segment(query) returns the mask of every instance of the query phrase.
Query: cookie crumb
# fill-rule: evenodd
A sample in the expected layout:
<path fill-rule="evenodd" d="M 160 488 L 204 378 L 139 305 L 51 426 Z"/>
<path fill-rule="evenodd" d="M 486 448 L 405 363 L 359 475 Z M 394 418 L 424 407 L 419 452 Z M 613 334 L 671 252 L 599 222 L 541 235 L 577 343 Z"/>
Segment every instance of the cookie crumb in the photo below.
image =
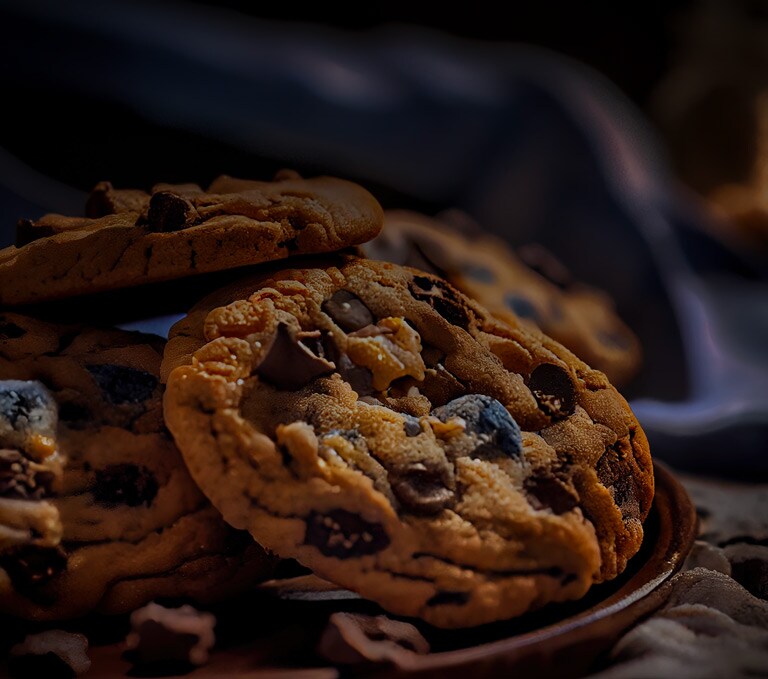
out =
<path fill-rule="evenodd" d="M 84 635 L 72 633 L 61 630 L 51 630 L 26 636 L 23 642 L 15 645 L 10 649 L 8 664 L 11 675 L 18 677 L 44 677 L 48 679 L 79 676 L 90 670 L 91 662 L 87 655 L 88 641 Z"/>
<path fill-rule="evenodd" d="M 131 613 L 132 630 L 126 638 L 126 646 L 135 662 L 142 664 L 163 664 L 177 663 L 196 666 L 204 665 L 208 660 L 210 652 L 215 643 L 214 628 L 217 620 L 213 614 L 200 612 L 190 605 L 185 605 L 178 608 L 167 608 L 153 602 Z"/>

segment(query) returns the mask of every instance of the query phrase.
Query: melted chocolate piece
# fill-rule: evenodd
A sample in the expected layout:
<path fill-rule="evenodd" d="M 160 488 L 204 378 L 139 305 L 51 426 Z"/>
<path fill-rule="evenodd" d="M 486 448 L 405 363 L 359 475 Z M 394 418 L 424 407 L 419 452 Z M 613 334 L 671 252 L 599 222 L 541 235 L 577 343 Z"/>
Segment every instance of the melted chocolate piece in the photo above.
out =
<path fill-rule="evenodd" d="M 500 402 L 487 395 L 470 394 L 454 400 L 443 406 L 434 409 L 431 414 L 445 423 L 452 418 L 461 417 L 466 423 L 465 434 L 477 436 L 477 445 L 473 452 L 473 456 L 491 458 L 501 455 L 512 457 L 519 457 L 522 451 L 522 435 L 519 425 Z"/>
<path fill-rule="evenodd" d="M 504 298 L 505 305 L 514 313 L 521 318 L 531 319 L 537 322 L 540 321 L 538 311 L 531 301 L 524 297 L 509 293 Z"/>
<path fill-rule="evenodd" d="M 494 283 L 496 279 L 494 272 L 490 269 L 480 264 L 467 264 L 462 267 L 462 274 L 468 278 L 481 283 L 490 284 Z"/>
<path fill-rule="evenodd" d="M 457 591 L 439 591 L 427 601 L 427 606 L 438 606 L 445 605 L 460 606 L 465 604 L 470 600 L 471 596 L 469 592 Z"/>
<path fill-rule="evenodd" d="M 335 364 L 327 359 L 317 355 L 301 341 L 301 331 L 296 337 L 292 336 L 289 326 L 280 322 L 271 345 L 262 361 L 256 369 L 260 377 L 272 383 L 280 389 L 290 390 L 300 388 L 319 376 L 333 372 L 336 368 Z M 311 332 L 309 339 L 314 339 L 321 336 Z"/>
<path fill-rule="evenodd" d="M 438 364 L 435 368 L 428 368 L 425 372 L 425 379 L 420 383 L 416 383 L 420 391 L 430 402 L 434 406 L 439 406 L 447 403 L 465 394 L 466 394 L 466 387 L 442 365 Z"/>
<path fill-rule="evenodd" d="M 454 504 L 455 500 L 455 492 L 450 486 L 454 485 L 448 466 L 441 468 L 431 467 L 421 461 L 403 469 L 389 471 L 389 481 L 393 492 L 406 510 L 419 515 L 433 515 Z"/>
<path fill-rule="evenodd" d="M 607 331 L 601 330 L 597 332 L 597 338 L 603 345 L 613 349 L 616 349 L 624 351 L 629 349 L 631 345 L 630 341 L 626 334 L 619 330 Z"/>
<path fill-rule="evenodd" d="M 52 487 L 56 476 L 51 472 L 31 468 L 30 461 L 17 450 L 0 450 L 0 497 L 25 500 L 39 500 L 52 495 Z"/>
<path fill-rule="evenodd" d="M 573 280 L 572 276 L 566 267 L 550 252 L 540 245 L 536 244 L 529 244 L 518 249 L 517 253 L 521 260 L 531 269 L 561 289 L 568 289 L 573 284 Z"/>
<path fill-rule="evenodd" d="M 153 473 L 147 467 L 126 463 L 108 466 L 95 472 L 95 484 L 91 489 L 91 493 L 98 504 L 110 508 L 120 505 L 135 507 L 143 504 L 149 508 L 158 492 L 158 483 Z"/>
<path fill-rule="evenodd" d="M 18 339 L 26 334 L 26 330 L 12 322 L 0 317 L 0 341 L 11 339 Z"/>
<path fill-rule="evenodd" d="M 409 284 L 409 290 L 414 299 L 428 303 L 434 308 L 437 313 L 454 325 L 466 329 L 470 326 L 471 319 L 468 310 L 463 306 L 454 290 L 446 283 L 440 280 L 416 275 Z"/>
<path fill-rule="evenodd" d="M 576 389 L 568 372 L 560 366 L 548 363 L 544 363 L 536 367 L 532 372 L 528 382 L 528 386 L 542 411 L 551 418 L 556 420 L 568 417 L 575 411 L 576 403 Z"/>
<path fill-rule="evenodd" d="M 614 501 L 621 511 L 624 520 L 633 519 L 639 519 L 642 513 L 638 498 L 636 481 L 631 472 L 623 462 L 623 453 L 619 447 L 613 446 L 608 448 L 598 461 L 596 467 L 598 478 L 602 484 L 612 492 Z"/>
<path fill-rule="evenodd" d="M 389 547 L 390 540 L 382 525 L 368 522 L 358 515 L 342 509 L 335 509 L 326 514 L 311 512 L 306 519 L 306 529 L 304 544 L 315 546 L 325 556 L 341 559 L 354 558 L 376 553 Z"/>
<path fill-rule="evenodd" d="M 354 332 L 374 323 L 374 317 L 372 313 L 358 296 L 346 290 L 339 290 L 322 303 L 322 310 L 340 327 L 346 332 Z"/>
<path fill-rule="evenodd" d="M 553 476 L 534 476 L 525 480 L 525 489 L 533 507 L 539 509 L 549 508 L 556 514 L 562 514 L 572 510 L 578 505 L 578 497 L 564 484 Z"/>
<path fill-rule="evenodd" d="M 16 589 L 21 592 L 25 592 L 45 584 L 63 571 L 67 564 L 67 556 L 60 547 L 44 547 L 33 545 L 23 545 L 8 550 L 0 554 L 0 567 L 6 571 Z"/>
<path fill-rule="evenodd" d="M 199 223 L 201 219 L 196 209 L 188 199 L 170 191 L 159 191 L 151 197 L 147 214 L 146 223 L 151 231 L 160 232 L 170 232 L 180 230 Z"/>
<path fill-rule="evenodd" d="M 151 398 L 158 384 L 158 378 L 149 373 L 125 366 L 106 364 L 96 364 L 85 366 L 109 402 L 116 405 L 141 403 Z"/>

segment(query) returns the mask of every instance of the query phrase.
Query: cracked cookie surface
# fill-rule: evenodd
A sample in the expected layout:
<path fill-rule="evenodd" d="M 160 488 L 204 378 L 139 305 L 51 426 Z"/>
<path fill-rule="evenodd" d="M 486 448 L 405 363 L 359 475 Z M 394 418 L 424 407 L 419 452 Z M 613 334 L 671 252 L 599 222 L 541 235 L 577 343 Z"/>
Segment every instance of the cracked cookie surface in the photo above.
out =
<path fill-rule="evenodd" d="M 16 245 L 0 250 L 0 304 L 19 305 L 106 291 L 282 259 L 292 255 L 330 252 L 361 243 L 375 236 L 381 227 L 382 211 L 376 200 L 361 186 L 328 176 L 304 180 L 294 173 L 283 173 L 271 182 L 240 180 L 224 176 L 214 180 L 207 192 L 194 185 L 156 185 L 150 194 L 134 190 L 115 190 L 106 181 L 95 187 L 87 206 L 87 218 L 50 214 L 35 222 L 22 220 L 18 225 Z"/>
<path fill-rule="evenodd" d="M 502 321 L 518 318 L 538 328 L 568 348 L 591 366 L 604 372 L 615 386 L 626 384 L 638 372 L 641 362 L 640 341 L 618 316 L 608 295 L 575 281 L 566 268 L 542 247 L 531 245 L 514 250 L 506 243 L 490 234 L 479 232 L 465 233 L 443 221 L 405 210 L 390 210 L 385 213 L 384 228 L 379 236 L 362 247 L 366 256 L 422 269 L 442 276 L 461 291 L 479 302 Z"/>
<path fill-rule="evenodd" d="M 162 420 L 162 387 L 158 376 L 164 340 L 140 333 L 52 324 L 9 312 L 0 314 L 0 450 L 0 539 L 10 521 L 18 528 L 25 519 L 30 530 L 16 532 L 14 542 L 0 541 L 0 611 L 32 619 L 62 619 L 96 611 L 109 614 L 129 611 L 160 595 L 211 600 L 236 592 L 271 574 L 274 562 L 247 534 L 230 528 L 194 484 Z M 40 451 L 45 445 L 56 452 L 58 470 L 53 477 L 49 469 L 40 470 Z M 40 516 L 56 524 L 45 532 L 32 519 Z M 15 422 L 14 431 L 5 431 L 4 422 Z"/>
<path fill-rule="evenodd" d="M 281 556 L 296 558 L 321 576 L 374 600 L 395 613 L 419 617 L 442 628 L 469 626 L 517 615 L 549 602 L 581 597 L 593 582 L 616 576 L 639 547 L 653 492 L 652 466 L 645 437 L 627 405 L 600 372 L 592 370 L 557 343 L 520 325 L 505 326 L 438 277 L 387 263 L 341 257 L 321 268 L 288 270 L 243 281 L 212 294 L 172 329 L 164 358 L 166 419 L 194 479 L 231 524 L 249 530 L 257 541 Z"/>

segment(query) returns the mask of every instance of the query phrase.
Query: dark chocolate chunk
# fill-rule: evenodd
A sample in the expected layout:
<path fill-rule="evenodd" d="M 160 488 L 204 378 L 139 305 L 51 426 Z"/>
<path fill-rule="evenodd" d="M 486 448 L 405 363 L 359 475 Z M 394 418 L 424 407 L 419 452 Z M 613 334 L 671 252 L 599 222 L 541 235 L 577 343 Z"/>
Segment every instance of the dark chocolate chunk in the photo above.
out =
<path fill-rule="evenodd" d="M 479 264 L 473 263 L 472 264 L 468 263 L 462 267 L 462 272 L 464 276 L 481 283 L 490 284 L 494 283 L 496 278 L 494 272 L 489 268 Z"/>
<path fill-rule="evenodd" d="M 157 232 L 170 232 L 183 229 L 201 222 L 201 218 L 193 204 L 185 197 L 170 191 L 159 191 L 151 197 L 147 214 L 146 223 L 150 230 Z"/>
<path fill-rule="evenodd" d="M 597 338 L 602 344 L 610 348 L 624 351 L 629 349 L 631 345 L 630 339 L 625 333 L 618 329 L 611 331 L 601 330 L 597 332 Z"/>
<path fill-rule="evenodd" d="M 346 332 L 356 331 L 374 323 L 374 317 L 372 313 L 359 297 L 353 293 L 346 290 L 339 290 L 322 303 L 322 310 L 338 325 Z"/>
<path fill-rule="evenodd" d="M 45 547 L 34 545 L 22 545 L 0 553 L 0 568 L 5 570 L 17 590 L 24 592 L 46 583 L 59 574 L 67 567 L 67 556 L 60 547 Z"/>
<path fill-rule="evenodd" d="M 469 601 L 471 596 L 469 592 L 459 591 L 439 591 L 427 601 L 427 606 L 438 606 L 445 605 L 460 606 L 465 604 Z"/>
<path fill-rule="evenodd" d="M 504 298 L 505 305 L 519 317 L 533 320 L 538 322 L 539 316 L 537 309 L 529 299 L 515 294 L 509 293 Z"/>
<path fill-rule="evenodd" d="M 8 659 L 8 669 L 13 677 L 38 677 L 48 679 L 74 678 L 87 672 L 92 664 L 87 656 L 88 640 L 84 635 L 58 630 L 48 630 L 37 634 L 32 634 L 25 637 L 24 641 L 11 647 Z"/>
<path fill-rule="evenodd" d="M 572 285 L 573 280 L 572 276 L 566 267 L 550 252 L 540 245 L 536 244 L 529 244 L 518 249 L 517 253 L 521 260 L 531 269 L 561 289 L 567 289 Z"/>
<path fill-rule="evenodd" d="M 389 547 L 390 540 L 382 525 L 368 522 L 358 515 L 342 509 L 335 509 L 326 514 L 311 512 L 306 519 L 307 526 L 304 540 L 305 544 L 317 547 L 323 555 L 341 559 L 354 558 L 376 553 Z"/>
<path fill-rule="evenodd" d="M 519 425 L 500 402 L 487 395 L 470 394 L 456 399 L 443 406 L 434 409 L 431 414 L 446 423 L 450 418 L 461 417 L 466 423 L 466 434 L 478 436 L 478 443 L 472 454 L 475 456 L 492 458 L 501 455 L 516 457 L 522 453 L 522 435 Z"/>
<path fill-rule="evenodd" d="M 545 363 L 536 367 L 532 372 L 528 382 L 528 386 L 542 411 L 553 419 L 564 419 L 575 412 L 576 402 L 576 388 L 568 372 L 563 368 L 555 364 Z"/>
<path fill-rule="evenodd" d="M 421 425 L 418 418 L 410 415 L 404 414 L 404 429 L 406 436 L 411 437 L 415 437 L 422 433 Z"/>
<path fill-rule="evenodd" d="M 109 402 L 116 405 L 141 403 L 151 398 L 158 384 L 158 378 L 150 373 L 124 366 L 109 364 L 93 364 L 86 367 Z"/>
<path fill-rule="evenodd" d="M 468 310 L 461 302 L 457 293 L 445 282 L 439 279 L 416 275 L 409 284 L 409 289 L 414 299 L 428 303 L 434 308 L 437 313 L 454 325 L 467 329 L 472 321 Z"/>
<path fill-rule="evenodd" d="M 314 353 L 307 345 L 302 342 L 301 331 L 294 337 L 288 325 L 281 322 L 278 326 L 271 345 L 256 370 L 260 377 L 272 383 L 280 389 L 297 389 L 305 385 L 317 377 L 334 371 L 336 367 L 334 363 Z M 313 339 L 318 335 L 311 333 Z"/>
<path fill-rule="evenodd" d="M 416 462 L 402 469 L 394 469 L 389 471 L 389 481 L 393 492 L 405 509 L 413 513 L 423 515 L 433 515 L 454 504 L 455 498 L 454 483 L 451 472 L 447 465 L 442 467 L 431 466 L 423 462 Z"/>
<path fill-rule="evenodd" d="M 107 507 L 114 507 L 120 505 L 135 507 L 143 504 L 149 508 L 158 492 L 158 483 L 152 471 L 146 467 L 127 463 L 122 463 L 108 466 L 95 472 L 95 483 L 91 489 L 91 493 L 98 504 Z"/>
<path fill-rule="evenodd" d="M 51 472 L 34 468 L 29 459 L 16 450 L 0 449 L 0 497 L 27 500 L 38 500 L 51 496 L 55 475 Z"/>
<path fill-rule="evenodd" d="M 432 405 L 437 406 L 445 404 L 465 394 L 466 392 L 466 387 L 442 365 L 438 365 L 433 368 L 428 368 L 425 372 L 425 379 L 417 385 L 421 393 L 429 400 Z"/>
<path fill-rule="evenodd" d="M 318 653 L 327 660 L 335 664 L 346 665 L 357 665 L 363 663 L 392 663 L 399 656 L 415 653 L 422 654 L 430 653 L 430 646 L 418 630 L 411 624 L 391 619 L 385 616 L 371 616 L 353 613 L 339 612 L 332 614 L 318 644 Z"/>
<path fill-rule="evenodd" d="M 0 317 L 0 340 L 18 339 L 26 334 L 26 330 L 14 323 L 4 318 Z"/>
<path fill-rule="evenodd" d="M 533 507 L 537 509 L 551 509 L 554 514 L 563 514 L 575 508 L 578 503 L 578 497 L 562 482 L 553 476 L 534 476 L 526 479 L 524 486 Z"/>

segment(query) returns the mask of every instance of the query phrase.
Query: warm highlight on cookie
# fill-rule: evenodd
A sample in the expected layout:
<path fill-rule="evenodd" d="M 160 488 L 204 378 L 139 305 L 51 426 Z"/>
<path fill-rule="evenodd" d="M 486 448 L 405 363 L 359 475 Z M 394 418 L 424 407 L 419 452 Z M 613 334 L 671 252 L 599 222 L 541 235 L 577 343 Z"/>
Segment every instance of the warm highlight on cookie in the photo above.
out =
<path fill-rule="evenodd" d="M 46 215 L 36 222 L 20 221 L 15 245 L 0 251 L 0 305 L 20 305 L 106 291 L 282 259 L 293 255 L 331 252 L 366 241 L 377 234 L 382 224 L 382 211 L 376 200 L 363 188 L 351 182 L 329 177 L 303 179 L 294 173 L 283 173 L 270 183 L 220 177 L 205 191 L 195 185 L 157 185 L 150 194 L 134 190 L 115 190 L 107 182 L 97 186 L 89 199 L 86 218 Z"/>
<path fill-rule="evenodd" d="M 275 561 L 245 534 L 228 527 L 195 485 L 163 423 L 159 370 L 164 341 L 154 336 L 117 330 L 52 324 L 5 312 L 0 315 L 0 611 L 31 619 L 46 620 L 76 617 L 92 611 L 111 614 L 129 611 L 159 596 L 184 596 L 207 602 L 239 591 L 272 574 Z"/>
<path fill-rule="evenodd" d="M 591 369 L 557 343 L 515 321 L 505 326 L 438 277 L 395 265 L 354 258 L 338 259 L 335 265 L 255 278 L 214 294 L 174 328 L 167 348 L 164 372 L 170 374 L 165 399 L 165 418 L 196 482 L 232 525 L 249 530 L 258 542 L 281 556 L 296 558 L 320 575 L 374 600 L 395 613 L 420 617 L 441 628 L 469 626 L 517 615 L 550 602 L 582 597 L 592 583 L 618 575 L 640 546 L 653 492 L 652 466 L 645 437 L 627 404 L 600 372 Z"/>

